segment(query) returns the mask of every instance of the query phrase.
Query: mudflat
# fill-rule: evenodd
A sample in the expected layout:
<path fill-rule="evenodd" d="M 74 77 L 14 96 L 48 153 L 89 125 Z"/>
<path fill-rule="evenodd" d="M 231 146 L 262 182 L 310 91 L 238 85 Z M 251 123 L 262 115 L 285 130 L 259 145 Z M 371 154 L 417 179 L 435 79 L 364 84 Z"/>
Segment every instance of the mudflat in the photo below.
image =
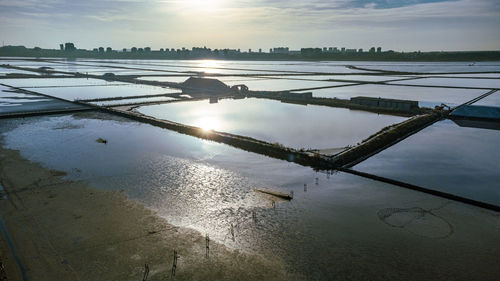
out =
<path fill-rule="evenodd" d="M 21 157 L 18 151 L 0 148 L 0 178 L 7 197 L 0 201 L 0 210 L 5 230 L 0 243 L 0 258 L 4 266 L 8 280 L 143 280 L 146 263 L 149 268 L 148 280 L 171 280 L 175 249 L 178 254 L 174 280 L 289 280 L 297 278 L 286 274 L 282 260 L 268 260 L 258 255 L 254 255 L 231 250 L 220 244 L 210 241 L 208 259 L 206 255 L 206 238 L 196 231 L 173 226 L 150 210 L 138 203 L 128 199 L 124 192 L 93 189 L 85 183 L 65 180 L 63 172 L 46 169 Z"/>

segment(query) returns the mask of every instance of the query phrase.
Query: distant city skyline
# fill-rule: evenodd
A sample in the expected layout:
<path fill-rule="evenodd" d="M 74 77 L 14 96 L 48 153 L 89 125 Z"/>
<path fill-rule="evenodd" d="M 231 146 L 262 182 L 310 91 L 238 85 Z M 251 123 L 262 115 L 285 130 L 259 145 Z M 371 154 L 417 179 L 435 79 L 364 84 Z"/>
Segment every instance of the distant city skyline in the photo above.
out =
<path fill-rule="evenodd" d="M 79 48 L 90 49 L 98 47 L 110 47 L 117 50 L 134 47 L 169 48 L 188 48 L 204 46 L 214 49 L 268 50 L 275 47 L 288 47 L 292 50 L 308 47 L 339 47 L 367 49 L 380 46 L 385 50 L 392 49 L 398 51 L 435 51 L 500 50 L 500 2 L 496 0 L 315 0 L 308 1 L 262 0 L 105 0 L 74 1 L 66 0 L 26 0 L 22 1 L 0 0 L 0 39 L 3 44 L 58 49 L 59 43 L 72 42 Z"/>

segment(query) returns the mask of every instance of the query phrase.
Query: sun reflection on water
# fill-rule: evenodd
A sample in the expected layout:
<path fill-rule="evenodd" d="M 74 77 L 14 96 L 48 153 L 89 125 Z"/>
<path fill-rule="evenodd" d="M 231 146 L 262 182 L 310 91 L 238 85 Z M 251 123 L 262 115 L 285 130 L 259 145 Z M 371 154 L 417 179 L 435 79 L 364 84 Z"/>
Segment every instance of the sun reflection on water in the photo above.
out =
<path fill-rule="evenodd" d="M 204 60 L 199 63 L 199 66 L 204 68 L 203 72 L 204 71 L 206 73 L 216 73 L 220 71 L 216 68 L 220 67 L 219 62 L 215 60 Z"/>
<path fill-rule="evenodd" d="M 203 117 L 199 119 L 195 122 L 195 126 L 202 128 L 205 131 L 220 131 L 222 127 L 222 124 L 219 118 L 208 116 L 207 117 Z"/>

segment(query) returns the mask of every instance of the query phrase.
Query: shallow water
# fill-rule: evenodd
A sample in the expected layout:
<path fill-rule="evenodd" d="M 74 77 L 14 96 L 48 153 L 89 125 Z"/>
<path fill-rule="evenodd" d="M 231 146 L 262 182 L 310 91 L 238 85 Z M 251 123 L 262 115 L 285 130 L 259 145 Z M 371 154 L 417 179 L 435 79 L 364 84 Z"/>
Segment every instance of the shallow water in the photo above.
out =
<path fill-rule="evenodd" d="M 48 168 L 66 171 L 68 179 L 88 182 L 93 187 L 111 190 L 125 190 L 129 197 L 146 205 L 175 225 L 194 229 L 231 248 L 260 254 L 271 260 L 285 260 L 288 272 L 300 274 L 302 280 L 404 280 L 455 279 L 453 273 L 471 281 L 486 269 L 491 271 L 498 256 L 498 217 L 488 211 L 343 173 L 327 174 L 294 164 L 105 114 L 83 113 L 79 114 L 1 120 L 0 125 L 1 141 L 9 148 L 19 150 L 22 156 Z M 327 107 L 295 105 L 266 100 L 247 99 L 243 100 L 223 100 L 211 105 L 206 101 L 144 107 L 140 109 L 160 117 L 241 134 L 296 147 L 334 148 L 356 143 L 389 124 L 401 122 L 404 118 Z M 476 199 L 498 204 L 498 131 L 459 127 L 450 121 L 442 121 L 354 167 L 378 174 Z M 57 68 L 75 71 L 115 72 L 121 74 L 156 74 L 168 71 L 202 71 L 220 73 L 289 73 L 293 71 L 336 73 L 360 73 L 345 66 L 351 64 L 377 69 L 424 70 L 434 72 L 500 69 L 495 63 L 469 67 L 464 63 L 300 62 L 216 61 L 117 61 L 82 60 L 80 66 L 57 65 Z M 314 95 L 345 98 L 364 96 L 410 99 L 431 104 L 460 104 L 483 94 L 487 91 L 372 85 L 363 85 L 313 91 Z M 145 86 L 108 86 L 104 80 L 60 79 L 18 79 L 19 86 L 44 88 L 30 89 L 70 99 L 126 96 L 179 91 Z M 243 78 L 266 90 L 335 83 L 276 79 L 260 80 Z M 295 193 L 290 203 L 254 192 L 255 187 Z M 161 72 L 119 69 L 101 66 L 129 63 L 131 67 L 150 68 Z M 48 63 L 15 61 L 20 65 L 39 67 Z M 7 102 L 32 101 L 25 94 L 18 99 L 6 98 Z M 90 85 L 86 87 L 53 88 L 49 86 L 70 86 Z M 495 102 L 496 95 L 479 102 Z M 106 139 L 108 144 L 96 143 L 98 138 Z M 241 82 L 228 77 L 227 82 Z"/>
<path fill-rule="evenodd" d="M 500 107 L 500 91 L 498 91 L 494 93 L 472 104 L 474 105 L 489 106 L 493 106 Z"/>
<path fill-rule="evenodd" d="M 475 98 L 487 92 L 489 90 L 463 89 L 429 88 L 398 86 L 381 85 L 368 84 L 364 85 L 360 85 L 335 88 L 328 89 L 312 90 L 314 97 L 321 97 L 347 99 L 358 96 L 390 98 L 395 99 L 412 100 L 419 101 L 421 106 L 432 106 L 444 103 L 448 105 L 457 106 Z"/>
<path fill-rule="evenodd" d="M 421 79 L 391 82 L 391 84 L 396 84 L 419 85 L 443 86 L 462 87 L 466 87 L 489 88 L 500 88 L 500 79 L 472 79 L 462 78 L 458 79 L 448 78 L 423 78 Z"/>
<path fill-rule="evenodd" d="M 318 81 L 297 80 L 281 79 L 268 79 L 264 80 L 249 80 L 238 84 L 245 84 L 250 90 L 257 91 L 281 91 L 301 89 L 321 87 L 326 87 L 343 85 L 347 85 L 352 83 L 342 82 Z"/>
<path fill-rule="evenodd" d="M 0 80 L 1 83 L 6 84 L 10 86 L 21 88 L 51 87 L 56 87 L 79 86 L 92 86 L 115 85 L 121 85 L 126 83 L 108 82 L 104 80 L 98 79 L 88 78 L 90 79 L 82 78 L 22 78 L 20 79 L 12 79 Z"/>
<path fill-rule="evenodd" d="M 489 72 L 491 71 L 500 72 L 500 62 L 479 62 L 472 66 L 471 67 L 471 62 L 355 62 L 353 65 L 369 69 L 411 72 L 443 73 L 448 72 Z"/>
<path fill-rule="evenodd" d="M 359 142 L 388 125 L 401 122 L 407 118 L 378 114 L 341 108 L 335 108 L 322 106 L 290 104 L 272 100 L 251 98 L 241 100 L 223 99 L 214 104 L 209 104 L 208 100 L 138 107 L 137 111 L 143 114 L 158 118 L 212 130 L 247 136 L 273 143 L 277 142 L 293 148 L 337 148 L 355 144 Z"/>
<path fill-rule="evenodd" d="M 127 60 L 107 60 L 109 65 L 118 66 L 122 65 L 132 67 L 147 69 L 174 71 L 187 71 L 213 73 L 227 74 L 260 73 L 294 73 L 292 72 L 302 73 L 365 73 L 365 71 L 346 68 L 345 62 L 316 62 L 294 61 L 281 62 L 279 61 L 239 61 L 217 60 L 192 60 L 188 61 L 176 60 L 143 60 L 139 61 Z"/>
<path fill-rule="evenodd" d="M 44 96 L 26 94 L 14 92 L 12 88 L 3 86 L 0 85 L 0 114 L 9 114 L 27 112 L 44 111 L 59 110 L 81 108 L 81 106 L 67 102 L 62 101 L 54 99 L 43 97 Z"/>
<path fill-rule="evenodd" d="M 444 120 L 431 126 L 355 166 L 354 169 L 410 183 L 493 204 L 500 205 L 500 151 L 498 144 L 500 139 L 500 131 L 476 128 L 460 127 L 451 120 Z"/>
<path fill-rule="evenodd" d="M 36 92 L 52 96 L 71 101 L 81 99 L 94 99 L 103 98 L 122 97 L 146 95 L 152 95 L 174 93 L 179 93 L 180 91 L 176 89 L 165 88 L 153 86 L 134 84 L 125 84 L 123 85 L 109 85 L 86 87 L 58 87 L 36 88 L 32 88 L 29 90 Z"/>
<path fill-rule="evenodd" d="M 6 147 L 20 150 L 22 156 L 42 164 L 48 168 L 66 171 L 69 179 L 87 181 L 94 187 L 112 190 L 125 190 L 130 197 L 155 210 L 173 224 L 195 229 L 232 248 L 260 254 L 267 258 L 284 260 L 289 272 L 298 274 L 304 280 L 360 279 L 387 280 L 395 276 L 407 279 L 411 276 L 420 279 L 435 275 L 432 264 L 450 260 L 460 251 L 467 251 L 469 258 L 482 260 L 483 246 L 472 241 L 465 243 L 471 237 L 456 231 L 454 241 L 463 246 L 456 250 L 445 243 L 436 243 L 434 239 L 446 237 L 453 231 L 446 220 L 457 208 L 440 213 L 445 219 L 426 212 L 429 208 L 442 208 L 448 204 L 442 199 L 342 173 L 328 175 L 294 164 L 239 150 L 226 145 L 215 143 L 103 114 L 84 113 L 72 116 L 37 117 L 26 119 L 7 120 L 0 129 Z M 485 214 L 472 216 L 459 207 L 460 220 L 452 220 L 460 231 L 464 221 L 468 222 L 467 229 L 480 229 L 483 239 L 490 242 L 494 234 L 492 218 Z M 294 192 L 294 199 L 290 202 L 283 202 L 254 192 L 255 187 Z M 423 271 L 412 267 L 415 262 L 431 269 Z M 108 144 L 96 143 L 98 137 L 107 138 Z M 392 227 L 403 221 L 405 227 Z M 400 249 L 395 257 L 394 247 Z M 397 258 L 398 270 L 393 266 Z M 276 202 L 273 209 L 272 200 Z"/>
<path fill-rule="evenodd" d="M 35 75 L 39 75 L 37 74 L 39 73 L 35 72 L 20 70 L 12 69 L 0 67 L 0 77 L 5 76 L 10 73 L 21 74 L 26 74 Z M 0 82 L 4 81 L 6 80 L 0 80 Z"/>
<path fill-rule="evenodd" d="M 461 78 L 461 77 L 465 78 L 469 77 L 478 78 L 491 78 L 500 79 L 500 73 L 480 73 L 478 74 L 471 73 L 467 74 L 439 74 L 425 75 L 431 77 L 435 76 L 444 77 L 457 77 Z"/>
<path fill-rule="evenodd" d="M 276 76 L 273 77 L 284 79 L 294 79 L 317 80 L 329 80 L 333 79 L 342 80 L 351 80 L 356 81 L 377 82 L 401 79 L 408 78 L 410 77 L 392 76 L 384 76 L 376 75 L 378 76 L 366 75 L 312 75 L 300 76 L 289 75 L 285 76 L 280 77 Z"/>
<path fill-rule="evenodd" d="M 110 106 L 127 104 L 136 103 L 142 103 L 159 102 L 174 101 L 178 100 L 177 98 L 169 97 L 155 97 L 151 98 L 141 98 L 125 99 L 108 101 L 96 102 L 92 102 L 92 104 L 94 104 L 102 106 Z"/>

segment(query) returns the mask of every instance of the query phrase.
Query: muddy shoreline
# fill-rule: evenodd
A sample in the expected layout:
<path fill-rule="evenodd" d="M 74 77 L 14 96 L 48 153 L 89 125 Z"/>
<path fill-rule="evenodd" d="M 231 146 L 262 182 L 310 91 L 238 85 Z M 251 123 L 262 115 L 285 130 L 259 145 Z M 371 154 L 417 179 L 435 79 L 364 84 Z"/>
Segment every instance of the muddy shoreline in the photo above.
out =
<path fill-rule="evenodd" d="M 283 262 L 277 260 L 269 261 L 260 256 L 230 250 L 224 246 L 210 241 L 210 258 L 206 258 L 206 238 L 196 231 L 173 226 L 154 212 L 140 204 L 128 199 L 124 192 L 99 190 L 91 188 L 84 183 L 65 180 L 63 172 L 46 169 L 21 157 L 18 151 L 6 149 L 0 146 L 0 177 L 8 198 L 0 201 L 0 211 L 15 250 L 25 271 L 28 280 L 142 280 L 144 272 L 144 265 L 148 263 L 150 271 L 148 280 L 167 280 L 171 275 L 174 249 L 180 254 L 177 265 L 175 280 L 292 280 L 297 278 L 286 273 Z M 6 242 L 6 237 L 2 237 L 0 245 L 2 263 L 4 264 L 8 280 L 22 280 L 21 272 Z"/>

